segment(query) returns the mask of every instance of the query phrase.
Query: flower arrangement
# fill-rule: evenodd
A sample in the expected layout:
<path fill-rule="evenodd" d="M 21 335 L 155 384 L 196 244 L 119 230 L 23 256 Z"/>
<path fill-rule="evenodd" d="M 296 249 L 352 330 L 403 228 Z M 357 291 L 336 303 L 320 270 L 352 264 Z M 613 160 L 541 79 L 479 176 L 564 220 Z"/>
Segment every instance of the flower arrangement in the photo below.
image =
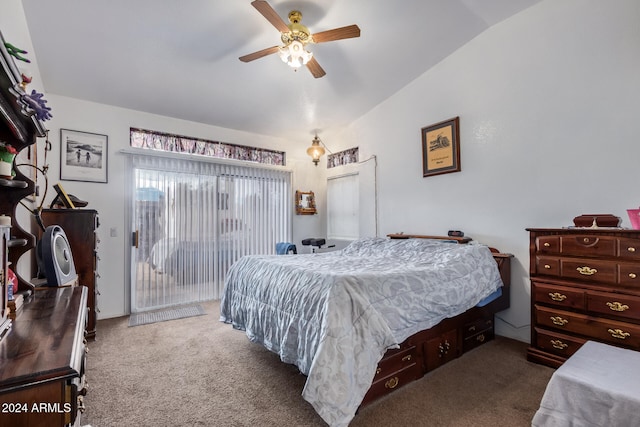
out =
<path fill-rule="evenodd" d="M 0 160 L 5 162 L 9 162 L 12 163 L 15 156 L 18 153 L 16 149 L 11 145 L 0 141 Z"/>

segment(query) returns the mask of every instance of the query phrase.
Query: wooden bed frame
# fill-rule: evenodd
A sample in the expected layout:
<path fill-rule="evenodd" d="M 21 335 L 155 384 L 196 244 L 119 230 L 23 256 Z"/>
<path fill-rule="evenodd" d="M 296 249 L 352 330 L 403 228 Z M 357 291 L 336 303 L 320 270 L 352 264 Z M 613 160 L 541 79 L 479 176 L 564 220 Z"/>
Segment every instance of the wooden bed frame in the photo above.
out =
<path fill-rule="evenodd" d="M 388 350 L 379 364 L 372 385 L 363 400 L 361 407 L 396 390 L 402 386 L 422 377 L 428 372 L 433 370 L 494 338 L 494 314 L 510 307 L 510 263 L 513 255 L 502 253 L 491 247 L 504 285 L 501 296 L 483 307 L 474 307 L 455 317 L 446 319 L 430 329 L 421 331 L 411 336 L 401 344 L 399 349 Z M 470 238 L 397 234 L 388 234 L 389 239 L 423 238 L 453 240 L 460 244 L 469 243 Z"/>

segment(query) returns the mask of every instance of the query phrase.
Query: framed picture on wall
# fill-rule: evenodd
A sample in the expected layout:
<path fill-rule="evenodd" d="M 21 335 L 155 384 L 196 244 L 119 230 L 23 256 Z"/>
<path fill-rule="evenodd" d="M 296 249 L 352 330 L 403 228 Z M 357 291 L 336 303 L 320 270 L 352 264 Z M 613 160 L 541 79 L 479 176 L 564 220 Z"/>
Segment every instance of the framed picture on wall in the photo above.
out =
<path fill-rule="evenodd" d="M 100 134 L 64 129 L 60 129 L 60 136 L 61 143 L 60 180 L 108 183 L 108 171 L 107 167 L 108 155 L 108 136 Z"/>
<path fill-rule="evenodd" d="M 427 127 L 422 128 L 423 175 L 425 177 L 461 171 L 460 158 L 459 123 L 459 116 Z"/>

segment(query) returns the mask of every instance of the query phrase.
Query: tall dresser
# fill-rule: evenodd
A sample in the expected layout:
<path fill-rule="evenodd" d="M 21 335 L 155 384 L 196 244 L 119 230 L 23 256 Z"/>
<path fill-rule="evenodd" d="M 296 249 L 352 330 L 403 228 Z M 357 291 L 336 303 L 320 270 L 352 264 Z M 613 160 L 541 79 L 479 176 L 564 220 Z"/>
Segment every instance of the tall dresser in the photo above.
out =
<path fill-rule="evenodd" d="M 530 240 L 531 318 L 531 345 L 528 350 L 528 360 L 554 367 L 558 367 L 588 340 L 592 340 L 640 351 L 640 230 L 633 230 L 610 228 L 529 228 Z"/>
<path fill-rule="evenodd" d="M 95 339 L 98 307 L 97 306 L 97 298 L 99 294 L 97 280 L 97 245 L 99 241 L 97 234 L 99 224 L 98 211 L 90 209 L 44 209 L 42 213 L 42 219 L 45 226 L 58 225 L 63 229 L 69 242 L 78 278 L 79 284 L 88 288 L 88 296 L 87 303 L 88 311 L 86 332 L 88 339 Z"/>

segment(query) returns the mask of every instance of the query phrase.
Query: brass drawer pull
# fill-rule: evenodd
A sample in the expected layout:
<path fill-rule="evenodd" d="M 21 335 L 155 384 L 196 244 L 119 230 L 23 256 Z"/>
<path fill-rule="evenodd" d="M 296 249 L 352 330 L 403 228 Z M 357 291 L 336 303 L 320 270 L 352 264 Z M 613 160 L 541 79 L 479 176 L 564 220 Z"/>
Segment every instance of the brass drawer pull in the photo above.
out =
<path fill-rule="evenodd" d="M 412 357 L 411 355 L 407 355 L 403 357 L 402 360 L 403 362 L 410 361 L 411 361 Z"/>
<path fill-rule="evenodd" d="M 477 341 L 481 343 L 485 341 L 485 335 L 481 333 L 482 334 L 479 334 L 476 338 Z"/>
<path fill-rule="evenodd" d="M 554 301 L 560 302 L 564 301 L 567 297 L 566 295 L 558 293 L 559 292 L 553 292 L 555 293 L 550 293 L 548 294 L 550 298 Z"/>
<path fill-rule="evenodd" d="M 549 264 L 545 264 L 544 267 L 546 269 L 551 269 L 551 266 Z"/>
<path fill-rule="evenodd" d="M 450 349 L 450 344 L 447 339 L 444 343 L 440 343 L 438 347 L 439 351 L 438 357 L 441 358 L 447 354 Z"/>
<path fill-rule="evenodd" d="M 583 267 L 579 267 L 575 269 L 581 274 L 584 275 L 593 275 L 597 273 L 597 269 L 588 267 L 589 266 L 585 266 Z"/>
<path fill-rule="evenodd" d="M 569 321 L 559 316 L 554 316 L 556 317 L 550 317 L 550 318 L 553 323 L 558 326 L 565 326 Z"/>
<path fill-rule="evenodd" d="M 475 326 L 471 326 L 468 328 L 468 332 L 473 332 L 477 329 L 476 328 Z"/>
<path fill-rule="evenodd" d="M 564 343 L 560 340 L 550 340 L 551 345 L 555 348 L 561 350 L 565 350 L 568 346 L 568 344 Z"/>
<path fill-rule="evenodd" d="M 621 329 L 617 329 L 613 330 L 614 329 L 608 329 L 609 334 L 610 333 L 612 337 L 623 340 L 629 337 L 630 337 L 630 333 L 622 331 Z"/>
<path fill-rule="evenodd" d="M 621 312 L 625 311 L 630 308 L 629 307 L 628 305 L 620 303 L 621 302 L 607 302 L 606 305 L 613 311 Z"/>
<path fill-rule="evenodd" d="M 628 250 L 628 252 L 632 252 L 632 253 L 636 251 L 635 247 L 630 247 L 626 250 Z"/>
<path fill-rule="evenodd" d="M 393 389 L 398 386 L 399 382 L 399 378 L 398 377 L 394 377 L 385 382 L 385 388 L 392 389 Z"/>
<path fill-rule="evenodd" d="M 634 279 L 638 276 L 634 273 L 629 273 L 628 277 L 632 279 Z"/>
<path fill-rule="evenodd" d="M 382 371 L 380 367 L 379 366 L 376 370 L 376 374 L 378 374 Z"/>
<path fill-rule="evenodd" d="M 550 244 L 547 242 L 546 242 L 542 245 L 545 247 L 550 247 Z"/>

